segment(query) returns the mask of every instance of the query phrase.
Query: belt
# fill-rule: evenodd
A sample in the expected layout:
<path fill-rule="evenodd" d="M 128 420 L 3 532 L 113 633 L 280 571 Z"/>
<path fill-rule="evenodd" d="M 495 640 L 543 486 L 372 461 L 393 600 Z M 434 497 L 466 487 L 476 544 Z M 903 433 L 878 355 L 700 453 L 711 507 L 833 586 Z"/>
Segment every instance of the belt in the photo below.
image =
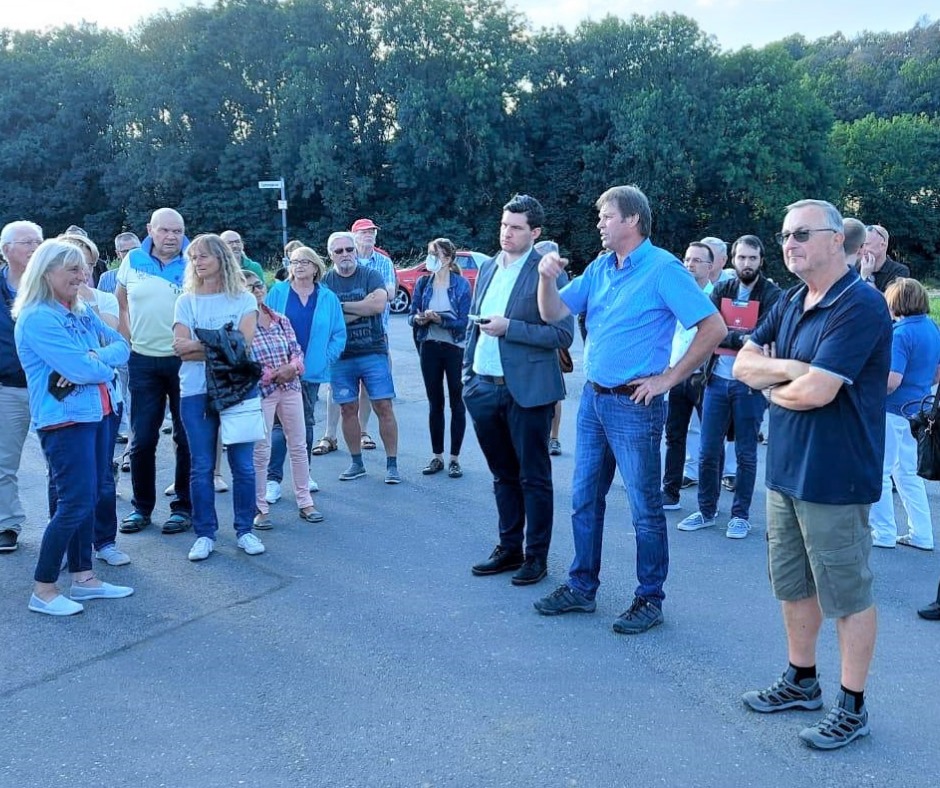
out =
<path fill-rule="evenodd" d="M 488 375 L 478 374 L 477 377 L 481 380 L 488 383 L 495 385 L 505 385 L 505 377 L 501 376 L 492 376 Z"/>
<path fill-rule="evenodd" d="M 639 384 L 633 383 L 627 384 L 623 384 L 613 387 L 605 387 L 593 382 L 590 383 L 597 394 L 614 394 L 631 396 L 637 391 Z"/>

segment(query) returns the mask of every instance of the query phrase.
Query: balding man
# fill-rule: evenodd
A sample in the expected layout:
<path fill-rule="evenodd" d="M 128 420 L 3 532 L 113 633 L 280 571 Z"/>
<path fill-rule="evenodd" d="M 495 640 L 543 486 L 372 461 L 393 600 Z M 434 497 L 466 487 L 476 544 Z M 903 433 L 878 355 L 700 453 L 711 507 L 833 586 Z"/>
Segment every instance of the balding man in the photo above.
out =
<path fill-rule="evenodd" d="M 186 262 L 183 253 L 188 245 L 182 215 L 170 208 L 161 208 L 154 212 L 147 227 L 148 235 L 139 249 L 131 250 L 120 266 L 116 291 L 120 312 L 120 330 L 131 342 L 131 353 L 128 361 L 132 435 L 130 453 L 134 511 L 122 520 L 121 533 L 135 533 L 149 525 L 156 502 L 156 451 L 167 402 L 170 409 L 176 453 L 175 496 L 170 505 L 171 513 L 163 527 L 163 534 L 181 533 L 191 527 L 190 474 L 189 447 L 179 414 L 180 394 L 179 374 L 181 359 L 173 353 L 173 325 L 176 300 L 181 293 Z"/>
<path fill-rule="evenodd" d="M 247 256 L 244 251 L 244 243 L 239 233 L 232 230 L 225 230 L 219 235 L 222 239 L 229 247 L 239 262 L 242 270 L 250 271 L 256 275 L 261 281 L 265 281 L 263 269 L 261 265 Z"/>
<path fill-rule="evenodd" d="M 11 315 L 11 308 L 30 258 L 43 239 L 41 227 L 31 222 L 17 221 L 7 224 L 0 232 L 0 249 L 5 262 L 0 271 L 0 409 L 5 423 L 0 433 L 0 552 L 11 552 L 17 549 L 19 533 L 26 516 L 18 493 L 18 473 L 21 456 L 28 430 L 30 418 L 26 378 L 18 357 L 14 340 L 14 322 Z"/>
<path fill-rule="evenodd" d="M 859 262 L 859 273 L 864 282 L 884 293 L 889 285 L 896 279 L 910 277 L 910 270 L 907 266 L 887 257 L 887 250 L 890 238 L 888 231 L 882 225 L 868 225 L 866 239 L 861 251 Z"/>

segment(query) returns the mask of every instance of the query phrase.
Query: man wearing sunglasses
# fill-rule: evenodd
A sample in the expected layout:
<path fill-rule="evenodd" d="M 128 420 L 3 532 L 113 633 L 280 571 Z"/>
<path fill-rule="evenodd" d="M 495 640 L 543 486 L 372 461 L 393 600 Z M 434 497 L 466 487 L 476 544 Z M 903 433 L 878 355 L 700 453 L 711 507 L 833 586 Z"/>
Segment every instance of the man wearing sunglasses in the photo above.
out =
<path fill-rule="evenodd" d="M 769 573 L 774 594 L 781 601 L 787 637 L 789 664 L 780 679 L 766 689 L 744 693 L 743 700 L 754 711 L 767 713 L 793 709 L 818 710 L 824 704 L 816 673 L 816 643 L 823 618 L 835 618 L 842 659 L 840 692 L 827 716 L 798 734 L 807 745 L 821 749 L 837 749 L 870 732 L 863 694 L 877 633 L 869 556 L 872 544 L 868 510 L 881 496 L 881 474 L 885 445 L 884 410 L 892 340 L 891 322 L 885 301 L 845 263 L 843 218 L 832 204 L 817 200 L 802 200 L 788 207 L 782 230 L 778 235 L 787 268 L 803 282 L 787 291 L 741 349 L 733 369 L 734 378 L 764 393 L 770 403 L 770 429 L 774 439 L 768 444 L 766 480 Z"/>
<path fill-rule="evenodd" d="M 889 242 L 889 233 L 883 226 L 875 224 L 866 226 L 867 236 L 862 248 L 859 260 L 859 274 L 865 282 L 884 293 L 888 285 L 896 279 L 910 277 L 909 267 L 886 256 Z"/>

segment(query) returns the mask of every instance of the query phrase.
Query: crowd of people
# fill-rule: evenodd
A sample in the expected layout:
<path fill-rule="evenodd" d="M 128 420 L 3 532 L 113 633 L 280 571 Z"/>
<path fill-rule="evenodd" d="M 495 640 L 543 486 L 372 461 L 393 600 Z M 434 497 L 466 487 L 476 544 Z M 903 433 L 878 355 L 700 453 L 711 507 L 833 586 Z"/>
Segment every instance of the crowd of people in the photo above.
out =
<path fill-rule="evenodd" d="M 905 408 L 927 401 L 940 376 L 940 331 L 930 318 L 928 294 L 903 265 L 887 258 L 888 231 L 841 215 L 829 202 L 805 199 L 788 207 L 777 241 L 798 284 L 785 292 L 765 275 L 763 241 L 746 233 L 729 246 L 714 236 L 690 242 L 682 261 L 652 243 L 650 202 L 636 186 L 615 186 L 596 200 L 602 253 L 570 282 L 558 246 L 541 240 L 545 209 L 530 195 L 517 195 L 502 208 L 499 253 L 484 264 L 473 289 L 461 273 L 454 242 L 432 239 L 409 313 L 427 396 L 430 458 L 422 473 L 459 479 L 467 413 L 493 479 L 498 543 L 471 571 L 480 577 L 512 572 L 513 585 L 532 585 L 546 578 L 554 515 L 551 456 L 560 452 L 557 428 L 576 319 L 585 338 L 583 387 L 577 417 L 571 521 L 575 555 L 565 583 L 534 603 L 541 616 L 596 611 L 607 495 L 618 470 L 626 488 L 635 532 L 637 588 L 629 606 L 613 623 L 614 632 L 637 635 L 662 624 L 669 556 L 665 511 L 681 509 L 680 489 L 697 485 L 697 509 L 677 524 L 685 532 L 716 526 L 721 487 L 735 494 L 724 534 L 734 540 L 749 536 L 759 441 L 767 440 L 768 572 L 787 630 L 788 667 L 769 688 L 745 693 L 742 701 L 757 713 L 823 707 L 815 666 L 815 644 L 824 618 L 835 618 L 842 654 L 841 686 L 827 715 L 799 735 L 811 747 L 834 750 L 870 732 L 864 690 L 877 631 L 869 557 L 871 547 L 934 550 L 932 524 Z M 49 472 L 49 517 L 40 546 L 29 610 L 55 616 L 74 615 L 86 600 L 126 598 L 134 588 L 103 582 L 93 571 L 93 558 L 113 567 L 131 562 L 116 537 L 149 528 L 157 501 L 156 451 L 167 412 L 176 455 L 166 535 L 194 531 L 190 561 L 207 560 L 219 537 L 220 457 L 228 457 L 236 545 L 249 556 L 266 551 L 257 533 L 273 527 L 269 508 L 280 499 L 287 457 L 299 519 L 316 524 L 326 517 L 314 504 L 311 456 L 337 451 L 339 426 L 350 455 L 342 483 L 367 475 L 364 452 L 377 448 L 368 424 L 373 411 L 385 454 L 384 483 L 401 484 L 388 321 L 396 284 L 392 260 L 375 245 L 379 227 L 366 218 L 327 238 L 328 263 L 301 241 L 287 245 L 283 274 L 270 284 L 233 229 L 187 239 L 183 217 L 170 207 L 153 212 L 143 242 L 131 232 L 114 238 L 120 266 L 104 271 L 96 246 L 78 226 L 45 242 L 39 225 L 21 220 L 3 227 L 0 396 L 8 421 L 0 442 L 0 552 L 15 550 L 25 515 L 17 492 L 17 470 L 29 426 L 38 434 Z M 133 488 L 130 513 L 117 522 L 115 475 L 126 461 Z M 314 405 L 326 384 L 326 433 L 315 440 Z M 892 486 L 908 514 L 908 533 L 898 534 Z M 918 612 L 923 618 L 940 619 L 939 599 Z M 67 594 L 56 584 L 66 566 L 72 578 Z M 115 447 L 124 437 L 129 450 L 115 461 Z M 665 433 L 665 471 L 659 443 Z"/>

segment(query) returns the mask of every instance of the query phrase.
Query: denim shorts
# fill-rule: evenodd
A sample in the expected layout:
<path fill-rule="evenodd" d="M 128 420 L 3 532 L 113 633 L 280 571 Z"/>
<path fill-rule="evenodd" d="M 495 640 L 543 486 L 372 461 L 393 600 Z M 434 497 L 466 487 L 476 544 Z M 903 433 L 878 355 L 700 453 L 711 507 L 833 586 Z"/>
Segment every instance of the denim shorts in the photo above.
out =
<path fill-rule="evenodd" d="M 338 360 L 332 364 L 330 370 L 330 380 L 334 402 L 341 405 L 357 400 L 359 396 L 360 381 L 363 383 L 370 400 L 394 399 L 395 395 L 394 385 L 388 355 L 374 353 Z"/>
<path fill-rule="evenodd" d="M 801 501 L 772 490 L 767 490 L 767 507 L 768 567 L 774 594 L 780 601 L 799 601 L 816 595 L 825 618 L 840 618 L 866 610 L 874 604 L 872 589 L 873 578 L 869 565 L 872 540 L 868 521 L 869 505 L 828 505 Z"/>

